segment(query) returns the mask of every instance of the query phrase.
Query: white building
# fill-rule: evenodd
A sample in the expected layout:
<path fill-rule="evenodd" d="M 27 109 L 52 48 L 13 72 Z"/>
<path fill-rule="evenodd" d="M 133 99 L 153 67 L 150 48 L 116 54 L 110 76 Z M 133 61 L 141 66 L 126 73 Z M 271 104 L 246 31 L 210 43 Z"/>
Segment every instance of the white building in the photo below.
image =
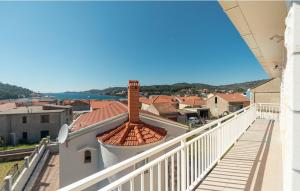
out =
<path fill-rule="evenodd" d="M 128 107 L 117 101 L 113 101 L 105 107 L 90 112 L 82 115 L 70 126 L 70 131 L 67 136 L 66 140 L 59 145 L 60 161 L 60 187 L 65 186 L 81 179 L 94 173 L 102 170 L 156 146 L 187 132 L 188 127 L 172 121 L 149 114 L 139 112 L 139 85 L 137 81 L 129 81 Z M 126 174 L 143 165 L 160 155 L 155 155 L 135 165 L 122 172 Z M 92 190 L 102 186 L 120 177 L 120 175 L 116 175 L 98 184 L 91 188 Z M 125 185 L 124 189 L 129 185 Z"/>

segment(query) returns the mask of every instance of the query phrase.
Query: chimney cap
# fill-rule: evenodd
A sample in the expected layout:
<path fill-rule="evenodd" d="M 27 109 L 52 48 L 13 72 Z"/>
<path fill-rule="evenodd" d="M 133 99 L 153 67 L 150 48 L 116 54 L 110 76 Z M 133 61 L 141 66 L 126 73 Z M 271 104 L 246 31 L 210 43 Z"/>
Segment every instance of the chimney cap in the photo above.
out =
<path fill-rule="evenodd" d="M 129 80 L 128 83 L 129 86 L 139 86 L 139 81 L 137 80 Z"/>

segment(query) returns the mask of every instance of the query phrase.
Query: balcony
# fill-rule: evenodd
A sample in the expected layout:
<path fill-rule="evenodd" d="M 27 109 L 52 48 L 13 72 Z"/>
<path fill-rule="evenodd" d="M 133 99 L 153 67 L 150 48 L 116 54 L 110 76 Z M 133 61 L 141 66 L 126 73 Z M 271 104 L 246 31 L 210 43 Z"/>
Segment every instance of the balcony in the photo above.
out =
<path fill-rule="evenodd" d="M 257 104 L 245 108 L 185 134 L 119 163 L 104 170 L 82 179 L 72 184 L 60 189 L 60 191 L 79 190 L 83 190 L 87 189 L 104 191 L 117 190 L 159 191 L 168 190 L 176 191 L 183 190 L 282 190 L 281 155 L 281 151 L 280 136 L 278 124 L 279 112 L 279 106 L 267 104 Z M 147 159 L 149 162 L 132 171 L 127 170 Z"/>

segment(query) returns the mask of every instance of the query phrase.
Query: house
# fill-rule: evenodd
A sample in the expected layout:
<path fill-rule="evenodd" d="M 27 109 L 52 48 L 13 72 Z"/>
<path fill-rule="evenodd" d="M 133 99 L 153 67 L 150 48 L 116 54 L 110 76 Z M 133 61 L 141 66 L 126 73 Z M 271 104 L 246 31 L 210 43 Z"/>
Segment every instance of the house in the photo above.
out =
<path fill-rule="evenodd" d="M 177 104 L 181 101 L 175 96 L 160 95 L 157 95 L 153 96 L 148 97 L 150 98 L 141 97 L 139 100 L 139 101 L 141 104 L 141 108 L 142 110 L 146 110 L 147 111 L 150 105 L 156 103 L 170 103 Z"/>
<path fill-rule="evenodd" d="M 200 108 L 206 105 L 206 103 L 204 99 L 200 97 L 196 96 L 190 96 L 186 97 L 179 97 L 180 102 L 179 103 L 179 109 L 188 108 Z"/>
<path fill-rule="evenodd" d="M 249 105 L 251 103 L 250 102 L 247 97 L 238 93 L 217 93 L 213 96 L 211 97 L 206 100 L 207 107 L 210 109 L 210 113 L 213 117 L 217 117 L 226 115 L 232 112 L 234 112 L 240 109 Z"/>
<path fill-rule="evenodd" d="M 72 121 L 72 111 L 70 107 L 54 105 L 45 105 L 43 106 L 14 107 L 4 109 L 0 111 L 0 138 L 6 146 L 8 144 L 14 145 L 20 143 L 33 143 L 37 142 L 42 138 L 48 136 L 52 139 L 56 139 L 58 135 L 60 128 L 63 124 L 70 124 Z"/>
<path fill-rule="evenodd" d="M 176 104 L 172 103 L 154 103 L 149 106 L 147 111 L 149 112 L 160 116 L 177 122 L 178 112 L 176 108 Z"/>
<path fill-rule="evenodd" d="M 81 115 L 74 123 L 69 126 L 69 130 L 67 134 L 66 140 L 60 142 L 59 148 L 60 156 L 60 187 L 62 187 L 79 180 L 87 176 L 102 170 L 129 158 L 162 143 L 187 132 L 189 127 L 170 120 L 151 114 L 144 112 L 140 112 L 139 105 L 139 82 L 130 80 L 128 88 L 128 106 L 116 101 L 110 101 L 110 103 L 104 104 L 101 108 L 93 110 L 88 113 Z M 128 173 L 141 166 L 149 162 L 157 156 L 153 156 L 126 170 L 122 173 Z M 102 186 L 107 184 L 115 179 L 120 177 L 115 175 L 114 177 L 106 180 L 90 188 L 91 190 L 95 190 Z M 149 173 L 144 175 L 149 179 Z M 125 185 L 122 190 L 128 190 Z"/>
<path fill-rule="evenodd" d="M 90 106 L 92 110 L 95 110 L 105 108 L 109 106 L 111 104 L 115 102 L 112 100 L 90 100 Z"/>
<path fill-rule="evenodd" d="M 264 83 L 257 86 L 253 88 L 251 88 L 250 93 L 250 97 L 251 103 L 274 103 L 279 104 L 280 102 L 280 89 L 281 79 L 279 78 L 274 78 L 269 80 L 268 80 Z"/>
<path fill-rule="evenodd" d="M 60 105 L 71 106 L 72 110 L 75 111 L 86 111 L 90 110 L 90 100 L 64 100 L 60 103 L 62 104 Z"/>

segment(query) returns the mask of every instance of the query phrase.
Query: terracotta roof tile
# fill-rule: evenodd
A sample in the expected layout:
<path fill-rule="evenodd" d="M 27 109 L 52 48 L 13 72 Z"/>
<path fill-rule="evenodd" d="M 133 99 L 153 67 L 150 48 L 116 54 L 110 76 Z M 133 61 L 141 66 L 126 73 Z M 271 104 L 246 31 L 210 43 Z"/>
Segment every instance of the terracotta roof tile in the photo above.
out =
<path fill-rule="evenodd" d="M 12 102 L 14 103 L 9 103 L 11 102 L 8 103 L 0 104 L 0 112 L 3 111 L 4 111 L 17 108 L 16 103 Z"/>
<path fill-rule="evenodd" d="M 173 113 L 177 113 L 176 106 L 176 104 L 172 103 L 154 103 L 152 104 L 160 114 L 166 114 Z"/>
<path fill-rule="evenodd" d="M 117 101 L 112 101 L 108 104 L 106 104 L 106 106 L 95 110 L 91 112 L 80 115 L 79 117 L 74 123 L 71 129 L 71 131 L 75 131 L 79 130 L 88 126 L 102 121 L 127 112 L 127 107 L 121 103 Z"/>
<path fill-rule="evenodd" d="M 108 106 L 112 103 L 117 101 L 109 100 L 90 100 L 90 103 L 91 107 L 93 110 L 98 109 L 109 107 Z"/>
<path fill-rule="evenodd" d="M 149 104 L 148 105 L 155 103 L 175 103 L 177 102 L 177 98 L 174 96 L 160 95 L 156 95 L 158 96 L 153 96 L 150 98 L 141 97 L 139 100 L 141 103 Z"/>
<path fill-rule="evenodd" d="M 112 145 L 125 146 L 136 146 L 148 144 L 152 143 L 157 142 L 165 138 L 167 132 L 164 128 L 154 127 L 152 126 L 141 122 L 136 124 L 127 122 L 114 129 L 105 132 L 101 134 L 97 135 L 97 139 L 103 143 Z"/>
<path fill-rule="evenodd" d="M 205 100 L 203 98 L 196 96 L 191 96 L 187 97 L 182 97 L 178 98 L 182 101 L 180 102 L 187 105 L 196 106 L 201 106 L 206 104 Z"/>
<path fill-rule="evenodd" d="M 238 93 L 217 93 L 216 95 L 220 97 L 229 102 L 247 102 L 250 100 L 247 97 Z"/>

